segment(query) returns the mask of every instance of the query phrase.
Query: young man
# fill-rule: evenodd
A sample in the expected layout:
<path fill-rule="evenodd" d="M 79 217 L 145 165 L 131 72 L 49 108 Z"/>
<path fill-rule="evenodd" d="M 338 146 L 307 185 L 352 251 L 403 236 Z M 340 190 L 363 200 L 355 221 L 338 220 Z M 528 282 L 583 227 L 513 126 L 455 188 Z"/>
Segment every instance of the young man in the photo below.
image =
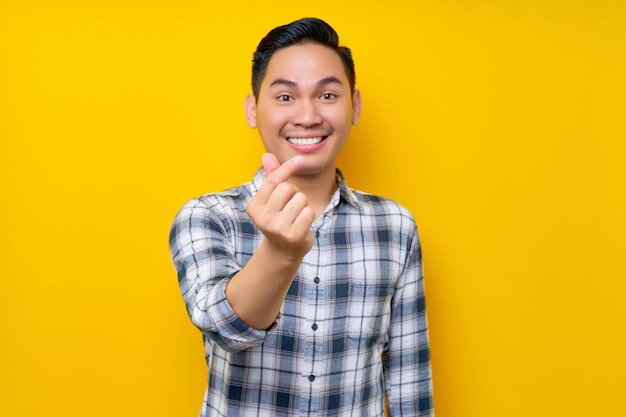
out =
<path fill-rule="evenodd" d="M 258 46 L 254 55 L 252 81 L 253 94 L 245 98 L 245 114 L 250 127 L 257 128 L 267 151 L 262 160 L 263 166 L 251 182 L 220 193 L 204 195 L 185 204 L 173 222 L 170 239 L 171 252 L 189 315 L 204 336 L 209 375 L 201 416 L 383 416 L 385 394 L 390 416 L 432 416 L 431 375 L 419 238 L 413 218 L 407 210 L 390 200 L 351 190 L 335 162 L 361 112 L 361 95 L 355 88 L 355 74 L 350 49 L 338 46 L 337 33 L 326 23 L 317 19 L 304 19 L 271 30 Z"/>

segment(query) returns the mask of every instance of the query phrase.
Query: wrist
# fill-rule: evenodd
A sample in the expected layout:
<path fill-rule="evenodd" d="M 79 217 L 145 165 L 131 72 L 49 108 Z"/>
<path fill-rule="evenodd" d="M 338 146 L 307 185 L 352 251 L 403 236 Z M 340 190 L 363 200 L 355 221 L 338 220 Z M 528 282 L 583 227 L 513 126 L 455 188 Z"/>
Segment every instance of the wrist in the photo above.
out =
<path fill-rule="evenodd" d="M 270 239 L 265 239 L 261 244 L 258 250 L 258 254 L 260 254 L 269 261 L 274 268 L 287 269 L 299 268 L 302 261 L 308 250 L 303 250 L 294 245 L 291 246 L 287 245 L 276 245 Z"/>

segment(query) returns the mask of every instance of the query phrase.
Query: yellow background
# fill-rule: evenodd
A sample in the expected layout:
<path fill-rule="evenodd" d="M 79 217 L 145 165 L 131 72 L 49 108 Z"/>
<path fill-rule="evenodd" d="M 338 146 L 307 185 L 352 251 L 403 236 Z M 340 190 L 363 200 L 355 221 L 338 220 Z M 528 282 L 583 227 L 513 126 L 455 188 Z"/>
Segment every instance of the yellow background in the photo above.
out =
<path fill-rule="evenodd" d="M 307 15 L 319 16 L 331 23 L 354 53 L 365 109 L 340 162 L 352 186 L 396 199 L 413 211 L 420 227 L 424 251 L 437 417 L 626 416 L 626 271 L 623 254 L 626 242 L 626 4 L 620 1 L 534 0 L 319 2 L 101 1 L 1 0 L 0 5 L 0 416 L 197 416 L 206 378 L 200 334 L 188 322 L 167 248 L 169 225 L 176 211 L 187 199 L 249 180 L 260 163 L 261 143 L 243 119 L 242 101 L 249 88 L 250 59 L 257 42 L 270 28 Z"/>

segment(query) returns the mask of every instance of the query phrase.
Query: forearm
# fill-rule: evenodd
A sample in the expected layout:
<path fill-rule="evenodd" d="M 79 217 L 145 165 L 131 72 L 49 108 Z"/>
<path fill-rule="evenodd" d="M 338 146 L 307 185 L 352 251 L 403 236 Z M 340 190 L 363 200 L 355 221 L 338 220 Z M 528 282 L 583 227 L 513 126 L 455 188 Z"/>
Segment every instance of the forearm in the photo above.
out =
<path fill-rule="evenodd" d="M 295 275 L 303 258 L 288 257 L 273 248 L 269 242 L 265 239 L 243 269 L 232 277 L 226 289 L 226 297 L 234 312 L 247 324 L 253 328 L 262 330 L 268 328 L 274 323 Z"/>
<path fill-rule="evenodd" d="M 259 330 L 269 328 L 275 321 L 286 295 L 303 258 L 313 245 L 313 237 L 310 227 L 315 218 L 315 213 L 308 203 L 307 197 L 293 184 L 287 181 L 299 168 L 302 163 L 302 156 L 296 156 L 281 165 L 273 154 L 264 154 L 263 165 L 267 174 L 267 178 L 246 207 L 246 211 L 255 225 L 263 233 L 264 239 L 254 254 L 240 271 L 232 277 L 225 291 L 225 295 L 234 312 L 249 326 Z"/>

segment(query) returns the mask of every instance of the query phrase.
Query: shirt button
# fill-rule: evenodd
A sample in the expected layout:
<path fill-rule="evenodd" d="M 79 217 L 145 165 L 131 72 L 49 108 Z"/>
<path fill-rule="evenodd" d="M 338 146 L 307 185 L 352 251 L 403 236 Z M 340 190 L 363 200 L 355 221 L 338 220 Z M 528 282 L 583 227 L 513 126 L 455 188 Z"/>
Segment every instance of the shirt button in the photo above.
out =
<path fill-rule="evenodd" d="M 319 284 L 320 280 L 320 279 L 319 277 L 315 277 L 314 279 L 314 283 Z"/>
<path fill-rule="evenodd" d="M 315 331 L 318 329 L 318 325 L 315 323 L 310 327 Z"/>
<path fill-rule="evenodd" d="M 315 380 L 315 376 L 314 375 L 310 375 L 308 378 L 310 382 L 313 382 Z"/>

